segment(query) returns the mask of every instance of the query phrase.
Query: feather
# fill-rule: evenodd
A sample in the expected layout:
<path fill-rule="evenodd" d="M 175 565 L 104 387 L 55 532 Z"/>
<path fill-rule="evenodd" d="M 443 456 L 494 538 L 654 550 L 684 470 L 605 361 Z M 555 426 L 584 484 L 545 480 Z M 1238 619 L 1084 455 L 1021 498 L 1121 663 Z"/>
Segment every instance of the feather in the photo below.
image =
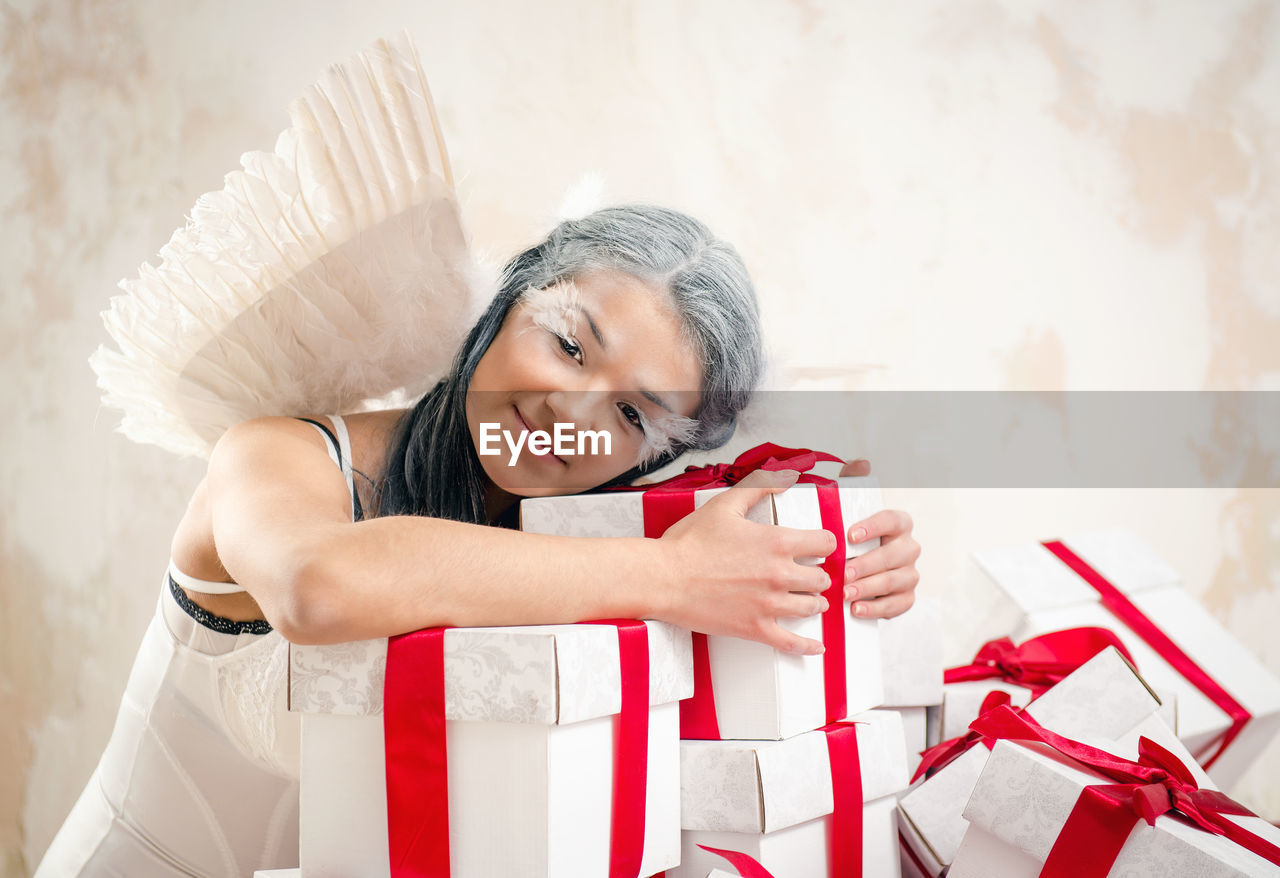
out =
<path fill-rule="evenodd" d="M 428 389 L 447 369 L 470 323 L 491 297 L 497 280 L 473 259 L 426 81 L 410 38 L 405 33 L 391 41 L 381 40 L 348 61 L 334 66 L 289 107 L 290 127 L 278 135 L 273 152 L 245 152 L 240 169 L 226 174 L 222 189 L 199 196 L 184 227 L 176 230 L 157 258 L 126 280 L 102 317 L 116 348 L 100 347 L 91 358 L 106 405 L 123 411 L 120 430 L 136 441 L 156 444 L 180 455 L 207 456 L 217 438 L 235 422 L 258 416 L 352 411 L 377 398 L 410 399 Z"/>
<path fill-rule="evenodd" d="M 604 178 L 597 172 L 588 172 L 566 190 L 561 200 L 557 213 L 557 221 L 581 219 L 603 206 Z"/>

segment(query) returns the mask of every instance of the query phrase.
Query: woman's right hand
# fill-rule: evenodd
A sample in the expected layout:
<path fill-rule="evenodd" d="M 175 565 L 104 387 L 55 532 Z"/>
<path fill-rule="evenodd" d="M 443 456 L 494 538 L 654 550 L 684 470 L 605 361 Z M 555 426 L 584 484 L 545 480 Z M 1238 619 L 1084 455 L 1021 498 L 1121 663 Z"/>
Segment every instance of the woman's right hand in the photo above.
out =
<path fill-rule="evenodd" d="M 758 470 L 671 526 L 660 539 L 672 549 L 672 590 L 661 618 L 691 630 L 755 640 L 792 654 L 820 654 L 824 648 L 821 642 L 799 636 L 779 625 L 777 619 L 808 617 L 828 609 L 827 599 L 821 595 L 831 586 L 829 575 L 816 564 L 836 550 L 836 537 L 828 531 L 800 529 L 757 523 L 746 519 L 747 510 L 770 494 L 780 493 L 795 484 L 799 475 L 795 470 L 773 471 Z"/>

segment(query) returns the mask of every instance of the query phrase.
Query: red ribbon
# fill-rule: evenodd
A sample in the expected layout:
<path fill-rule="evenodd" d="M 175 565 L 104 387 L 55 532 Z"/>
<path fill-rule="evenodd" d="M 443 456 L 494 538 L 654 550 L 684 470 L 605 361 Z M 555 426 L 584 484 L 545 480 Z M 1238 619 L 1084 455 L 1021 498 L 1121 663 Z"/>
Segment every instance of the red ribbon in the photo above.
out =
<path fill-rule="evenodd" d="M 751 856 L 743 852 L 721 849 L 699 844 L 699 848 L 722 857 L 730 863 L 742 878 L 775 878 L 768 870 Z"/>
<path fill-rule="evenodd" d="M 974 656 L 972 664 L 946 670 L 942 675 L 942 682 L 952 683 L 995 678 L 1032 690 L 1032 698 L 1038 698 L 1108 646 L 1114 646 L 1133 665 L 1133 658 L 1117 636 L 1104 628 L 1083 627 L 1051 632 L 1031 639 L 1018 646 L 1008 637 L 986 641 Z M 920 754 L 920 763 L 911 777 L 911 783 L 940 769 L 981 740 L 991 750 L 991 743 L 970 728 L 969 732 L 934 745 Z M 1010 704 L 1009 693 L 994 689 L 986 695 L 978 711 L 979 716 L 1002 704 Z"/>
<path fill-rule="evenodd" d="M 1015 646 L 1010 638 L 1004 637 L 987 642 L 980 648 L 971 664 L 948 669 L 944 673 L 944 684 L 995 678 L 1030 689 L 1033 697 L 1038 697 L 1109 646 L 1115 647 L 1132 664 L 1132 657 L 1117 636 L 1107 629 L 1096 627 L 1081 627 L 1044 634 L 1027 640 L 1019 646 Z"/>
<path fill-rule="evenodd" d="M 1117 588 L 1059 540 L 1042 542 L 1045 547 L 1082 578 L 1099 593 L 1103 606 L 1124 623 L 1182 676 L 1198 689 L 1231 719 L 1231 725 L 1222 735 L 1209 743 L 1197 757 L 1205 769 L 1210 768 L 1240 733 L 1251 718 L 1251 714 L 1146 616 Z M 1216 746 L 1213 752 L 1206 756 L 1206 751 Z"/>
<path fill-rule="evenodd" d="M 389 638 L 384 689 L 384 733 L 390 875 L 394 878 L 448 878 L 450 871 L 443 643 L 445 628 L 433 628 Z M 639 875 L 644 847 L 649 713 L 649 661 L 647 629 L 643 621 L 605 620 L 583 624 L 607 624 L 617 627 L 621 676 L 621 709 L 615 720 L 614 777 L 609 878 L 634 878 Z"/>
<path fill-rule="evenodd" d="M 822 526 L 836 536 L 837 548 L 821 565 L 831 578 L 829 609 L 823 613 L 824 661 L 824 689 L 828 722 L 843 719 L 847 712 L 844 600 L 845 535 L 837 482 L 808 472 L 819 460 L 843 463 L 837 456 L 805 449 L 794 449 L 766 442 L 740 454 L 733 463 L 686 467 L 685 472 L 649 486 L 617 486 L 611 490 L 643 490 L 644 536 L 658 539 L 676 522 L 695 510 L 695 491 L 735 485 L 753 471 L 796 470 L 802 474 L 797 482 L 816 485 Z M 721 739 L 716 714 L 706 634 L 693 633 L 694 696 L 681 702 L 680 731 L 681 739 Z"/>
<path fill-rule="evenodd" d="M 390 874 L 395 878 L 447 878 L 450 872 L 444 680 L 444 628 L 432 628 L 389 637 L 385 676 L 383 714 Z"/>
<path fill-rule="evenodd" d="M 830 461 L 844 463 L 842 459 L 829 454 L 808 449 L 794 449 L 770 443 L 763 443 L 740 454 L 731 465 L 722 463 L 700 466 L 688 465 L 684 472 L 659 482 L 640 486 L 615 486 L 607 490 L 628 491 L 641 490 L 645 491 L 658 490 L 689 491 L 720 487 L 729 487 L 739 482 L 755 470 L 778 471 L 790 469 L 803 473 L 811 469 L 819 461 Z"/>
<path fill-rule="evenodd" d="M 1041 872 L 1041 878 L 1105 878 L 1139 819 L 1153 826 L 1158 816 L 1175 810 L 1202 830 L 1224 837 L 1276 865 L 1280 865 L 1280 848 L 1227 819 L 1225 815 L 1257 816 L 1219 791 L 1200 789 L 1190 771 L 1172 753 L 1145 737 L 1140 738 L 1137 762 L 1050 732 L 1025 714 L 1017 714 L 1006 706 L 991 710 L 972 723 L 971 728 L 988 738 L 1039 743 L 1117 783 L 1090 785 L 1083 790 L 1053 846 Z"/>
<path fill-rule="evenodd" d="M 921 753 L 921 761 L 911 779 L 911 784 L 923 776 L 928 776 L 941 769 L 980 742 L 990 750 L 994 743 L 972 729 L 972 723 L 970 729 L 966 734 L 947 740 L 928 748 Z M 1002 690 L 993 690 L 987 694 L 980 707 L 979 717 L 999 706 L 1009 706 L 1011 702 L 1010 694 Z"/>
<path fill-rule="evenodd" d="M 621 675 L 621 709 L 615 720 L 614 775 L 613 808 L 611 829 L 610 878 L 634 878 L 639 875 L 644 848 L 648 742 L 649 698 L 649 658 L 647 628 L 641 620 L 606 620 L 587 624 L 607 624 L 617 626 Z"/>
<path fill-rule="evenodd" d="M 822 728 L 827 740 L 833 790 L 833 807 L 831 829 L 830 878 L 861 878 L 863 862 L 863 801 L 861 771 L 855 723 L 845 721 L 830 724 Z"/>
<path fill-rule="evenodd" d="M 1018 647 L 1007 637 L 989 641 L 980 648 L 971 664 L 944 671 L 944 683 L 951 683 L 996 678 L 1030 689 L 1035 699 L 1109 646 L 1114 647 L 1133 665 L 1133 660 L 1121 641 L 1109 630 L 1096 627 L 1082 627 L 1049 633 L 1029 639 Z M 923 751 L 921 761 L 912 777 L 913 782 L 942 768 L 980 741 L 990 749 L 993 743 L 970 728 L 966 734 L 942 742 Z M 984 698 L 978 716 L 998 706 L 1012 703 L 1008 693 L 995 689 Z"/>

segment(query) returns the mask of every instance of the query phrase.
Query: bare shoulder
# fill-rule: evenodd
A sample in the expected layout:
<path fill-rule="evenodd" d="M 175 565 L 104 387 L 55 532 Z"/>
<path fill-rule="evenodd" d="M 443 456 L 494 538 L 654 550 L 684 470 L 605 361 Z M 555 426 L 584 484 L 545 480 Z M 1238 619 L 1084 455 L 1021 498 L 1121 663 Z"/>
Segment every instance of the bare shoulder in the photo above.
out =
<path fill-rule="evenodd" d="M 326 438 L 312 425 L 293 417 L 265 417 L 245 421 L 230 428 L 217 442 L 210 459 L 206 483 L 215 518 L 219 509 L 230 506 L 242 511 L 257 507 L 273 507 L 277 509 L 326 509 L 338 513 L 350 503 L 343 474 L 332 463 Z"/>
<path fill-rule="evenodd" d="M 210 461 L 211 470 L 224 459 L 239 460 L 244 457 L 271 453 L 273 449 L 296 448 L 297 442 L 302 441 L 318 447 L 322 446 L 323 440 L 313 426 L 298 418 L 292 417 L 260 417 L 235 424 L 223 434 L 215 445 Z"/>
<path fill-rule="evenodd" d="M 311 426 L 291 418 L 262 418 L 234 425 L 216 444 L 206 475 L 197 486 L 175 531 L 171 545 L 171 558 L 179 570 L 196 579 L 217 582 L 234 582 L 217 549 L 214 524 L 214 508 L 220 492 L 224 498 L 229 492 L 249 503 L 253 498 L 244 489 L 245 485 L 269 486 L 292 471 L 294 478 L 310 478 L 323 485 L 320 467 L 332 468 L 319 435 Z M 208 611 L 237 620 L 262 618 L 257 605 L 247 594 L 217 595 L 191 595 L 187 595 Z M 339 483 L 332 490 L 341 491 L 346 487 Z"/>

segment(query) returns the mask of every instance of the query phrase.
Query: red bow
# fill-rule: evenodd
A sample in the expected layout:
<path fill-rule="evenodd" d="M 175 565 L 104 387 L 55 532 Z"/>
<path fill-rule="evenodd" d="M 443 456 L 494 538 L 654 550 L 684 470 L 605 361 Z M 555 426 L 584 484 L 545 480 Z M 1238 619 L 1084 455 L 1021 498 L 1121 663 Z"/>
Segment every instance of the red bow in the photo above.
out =
<path fill-rule="evenodd" d="M 1157 816 L 1176 810 L 1203 830 L 1225 837 L 1273 863 L 1280 866 L 1280 848 L 1227 819 L 1224 815 L 1256 816 L 1221 792 L 1200 789 L 1189 769 L 1169 751 L 1147 738 L 1140 738 L 1137 762 L 1050 732 L 1024 713 L 1020 715 L 1004 706 L 991 710 L 970 724 L 973 730 L 989 738 L 1040 743 L 1117 783 L 1086 786 L 1057 838 L 1041 873 L 1042 878 L 1105 878 L 1139 818 L 1154 826 Z"/>
<path fill-rule="evenodd" d="M 1132 657 L 1117 636 L 1107 629 L 1096 627 L 1081 627 L 1049 633 L 1029 639 L 1019 646 L 1015 646 L 1010 638 L 1005 637 L 990 641 L 982 646 L 969 665 L 946 669 L 943 682 L 947 683 L 996 678 L 1030 689 L 1034 698 L 1039 696 L 1109 646 L 1113 646 L 1132 664 Z"/>
<path fill-rule="evenodd" d="M 929 775 L 941 769 L 981 741 L 989 750 L 994 744 L 971 727 L 966 734 L 947 740 L 928 748 L 921 753 L 921 761 L 911 779 L 911 784 L 923 776 Z M 993 690 L 984 698 L 979 711 L 980 716 L 999 706 L 1011 706 L 1010 694 L 1002 690 Z M 1023 708 L 1012 708 L 1020 712 Z"/>
<path fill-rule="evenodd" d="M 701 466 L 689 465 L 684 472 L 654 484 L 615 486 L 606 490 L 631 491 L 639 490 L 646 491 L 661 490 L 665 491 L 698 490 L 735 485 L 755 470 L 778 471 L 791 469 L 803 473 L 808 472 L 819 460 L 843 463 L 842 459 L 833 455 L 808 449 L 795 449 L 764 442 L 740 454 L 732 464 L 718 463 Z"/>

